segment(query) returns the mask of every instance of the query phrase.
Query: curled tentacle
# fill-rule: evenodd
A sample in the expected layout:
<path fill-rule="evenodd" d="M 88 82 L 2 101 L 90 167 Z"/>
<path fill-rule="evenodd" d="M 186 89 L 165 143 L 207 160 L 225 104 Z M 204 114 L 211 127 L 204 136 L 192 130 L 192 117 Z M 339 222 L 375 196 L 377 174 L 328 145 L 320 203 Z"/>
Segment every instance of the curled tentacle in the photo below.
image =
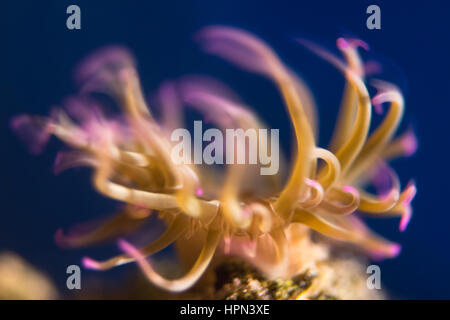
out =
<path fill-rule="evenodd" d="M 198 258 L 194 265 L 184 277 L 172 280 L 164 278 L 155 271 L 151 265 L 137 249 L 126 241 L 122 240 L 119 243 L 120 248 L 130 256 L 134 258 L 147 278 L 156 285 L 164 289 L 174 292 L 184 291 L 193 285 L 202 275 L 209 264 L 214 254 L 220 239 L 221 233 L 217 231 L 210 230 L 207 235 L 204 245 Z"/>
<path fill-rule="evenodd" d="M 319 207 L 327 212 L 339 215 L 347 215 L 352 213 L 358 208 L 360 201 L 360 195 L 358 190 L 352 186 L 346 185 L 342 189 L 334 188 L 330 189 L 326 196 L 325 200 L 320 203 Z"/>
<path fill-rule="evenodd" d="M 364 145 L 368 134 L 372 111 L 369 93 L 361 77 L 350 68 L 345 65 L 340 59 L 318 46 L 306 40 L 299 40 L 299 42 L 316 54 L 332 64 L 340 71 L 343 73 L 350 85 L 352 85 L 357 94 L 357 110 L 355 119 L 351 131 L 349 132 L 347 140 L 337 149 L 336 156 L 339 160 L 343 174 L 349 169 L 353 162 L 360 152 Z"/>
<path fill-rule="evenodd" d="M 310 180 L 312 179 L 307 179 L 306 183 L 310 188 L 309 194 L 307 194 L 307 196 L 306 200 L 300 200 L 299 203 L 300 206 L 305 209 L 310 209 L 315 207 L 319 205 L 322 201 L 324 197 L 324 191 L 322 186 L 318 181 Z"/>
<path fill-rule="evenodd" d="M 326 190 L 338 181 L 339 177 L 340 179 L 341 167 L 339 161 L 333 153 L 325 149 L 317 148 L 313 151 L 316 157 L 325 161 L 327 170 L 324 172 L 325 168 L 320 171 L 318 175 L 318 181 L 322 186 L 323 189 Z"/>
<path fill-rule="evenodd" d="M 397 203 L 394 207 L 387 212 L 388 214 L 395 213 L 399 214 L 401 217 L 399 228 L 403 233 L 406 229 L 412 216 L 412 210 L 411 203 L 417 193 L 417 189 L 415 185 L 414 181 L 411 181 L 401 194 Z"/>
<path fill-rule="evenodd" d="M 147 207 L 156 210 L 178 209 L 178 203 L 175 196 L 168 194 L 155 193 L 142 190 L 135 189 L 118 184 L 110 180 L 110 176 L 112 175 L 112 169 L 111 164 L 104 160 L 101 165 L 98 167 L 94 176 L 94 184 L 99 192 L 106 195 L 111 198 L 126 202 L 134 205 Z M 206 221 L 210 221 L 216 214 L 218 209 L 217 202 L 199 200 L 203 215 L 200 217 Z"/>
<path fill-rule="evenodd" d="M 379 156 L 380 151 L 381 151 L 392 137 L 397 129 L 403 114 L 404 104 L 403 98 L 399 90 L 392 85 L 381 81 L 374 81 L 374 85 L 381 91 L 372 99 L 374 106 L 378 106 L 381 108 L 382 103 L 391 102 L 390 110 L 382 123 L 370 136 L 348 174 L 348 180 L 351 181 L 361 173 L 369 168 Z"/>
<path fill-rule="evenodd" d="M 388 211 L 398 202 L 400 195 L 400 182 L 398 177 L 394 171 L 387 165 L 383 165 L 379 171 L 377 176 L 375 179 L 381 180 L 382 174 L 386 174 L 389 178 L 390 182 L 390 189 L 386 192 L 382 191 L 383 195 L 379 196 L 375 196 L 361 190 L 361 199 L 360 204 L 358 209 L 364 212 L 374 214 L 384 213 Z M 379 185 L 385 182 L 377 182 Z"/>

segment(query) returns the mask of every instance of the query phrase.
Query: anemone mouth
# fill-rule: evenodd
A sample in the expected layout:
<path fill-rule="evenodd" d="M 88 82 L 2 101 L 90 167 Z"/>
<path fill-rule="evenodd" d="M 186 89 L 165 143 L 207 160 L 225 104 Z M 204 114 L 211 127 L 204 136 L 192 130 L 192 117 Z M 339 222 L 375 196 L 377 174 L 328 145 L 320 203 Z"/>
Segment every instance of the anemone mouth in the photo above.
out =
<path fill-rule="evenodd" d="M 91 56 L 80 67 L 77 78 L 81 84 L 81 94 L 71 98 L 64 108 L 55 110 L 50 117 L 18 116 L 10 123 L 20 136 L 29 142 L 33 152 L 40 152 L 50 135 L 54 135 L 71 147 L 72 151 L 59 153 L 55 165 L 55 172 L 78 166 L 90 166 L 93 171 L 93 184 L 100 194 L 127 204 L 124 211 L 88 232 L 56 233 L 55 240 L 64 247 L 78 247 L 126 235 L 143 226 L 149 217 L 156 214 L 168 227 L 155 241 L 139 248 L 124 240 L 118 241 L 123 254 L 103 261 L 85 257 L 82 264 L 89 269 L 105 270 L 135 260 L 151 282 L 170 291 L 184 291 L 198 280 L 223 242 L 224 250 L 247 258 L 270 275 L 295 274 L 290 266 L 294 253 L 290 248 L 295 245 L 295 234 L 289 231 L 292 226 L 301 224 L 330 238 L 357 245 L 373 257 L 393 257 L 400 253 L 400 246 L 373 233 L 354 212 L 382 217 L 400 217 L 400 230 L 404 231 L 412 215 L 411 202 L 416 192 L 415 184 L 411 181 L 402 191 L 397 175 L 386 163 L 396 156 L 409 155 L 417 148 L 417 141 L 410 131 L 399 138 L 393 139 L 404 112 L 404 98 L 396 86 L 379 80 L 371 82 L 378 91 L 372 98 L 369 94 L 364 66 L 357 48 L 370 49 L 362 40 L 339 38 L 337 42 L 342 58 L 306 40 L 298 40 L 301 44 L 336 67 L 342 74 L 346 83 L 335 131 L 328 149 L 317 146 L 317 112 L 312 95 L 300 77 L 287 67 L 274 51 L 256 36 L 236 28 L 213 26 L 199 32 L 196 39 L 206 51 L 246 70 L 267 77 L 279 91 L 294 129 L 296 148 L 291 171 L 287 178 L 280 172 L 266 176 L 257 173 L 260 168 L 232 163 L 217 168 L 173 161 L 171 131 L 183 126 L 183 107 L 193 108 L 222 130 L 229 128 L 267 130 L 265 125 L 230 88 L 208 78 L 187 77 L 173 83 L 165 82 L 158 94 L 161 116 L 157 119 L 147 106 L 132 56 L 122 48 L 110 47 Z M 156 272 L 146 257 L 162 250 L 174 243 L 184 242 L 191 243 L 198 237 L 201 243 L 200 253 L 187 273 L 179 279 L 166 279 Z M 99 91 L 110 94 L 123 109 L 118 117 L 107 116 L 99 106 L 85 97 Z M 369 184 L 378 184 L 377 171 L 384 171 L 389 179 L 388 192 L 371 194 L 364 189 Z M 372 107 L 385 117 L 380 125 L 371 132 Z M 288 166 L 281 154 L 281 167 Z"/>

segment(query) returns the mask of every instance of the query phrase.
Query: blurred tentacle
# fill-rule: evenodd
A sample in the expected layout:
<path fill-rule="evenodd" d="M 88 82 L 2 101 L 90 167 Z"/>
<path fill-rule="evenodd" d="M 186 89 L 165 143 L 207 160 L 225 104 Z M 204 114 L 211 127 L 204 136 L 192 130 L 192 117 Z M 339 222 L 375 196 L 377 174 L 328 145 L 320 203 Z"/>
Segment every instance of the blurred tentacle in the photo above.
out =
<path fill-rule="evenodd" d="M 417 189 L 414 181 L 410 181 L 404 190 L 401 194 L 397 203 L 394 207 L 386 212 L 389 214 L 397 214 L 401 216 L 399 227 L 400 231 L 405 231 L 407 227 L 412 216 L 412 210 L 411 203 L 417 193 Z"/>
<path fill-rule="evenodd" d="M 144 257 L 146 257 L 156 253 L 164 249 L 178 239 L 179 239 L 182 234 L 185 233 L 188 227 L 188 217 L 178 214 L 162 235 L 152 242 L 139 249 L 139 253 Z M 84 258 L 83 262 L 86 267 L 97 270 L 105 270 L 131 262 L 136 261 L 135 257 L 128 254 L 122 254 L 103 261 L 97 261 L 90 258 Z"/>
<path fill-rule="evenodd" d="M 147 218 L 150 214 L 150 210 L 135 208 L 131 208 L 131 206 L 127 206 L 122 212 L 109 219 L 94 230 L 87 232 L 72 232 L 66 235 L 63 232 L 60 228 L 55 235 L 55 240 L 58 245 L 62 247 L 66 247 L 75 248 L 89 245 L 111 239 L 114 237 L 128 233 L 137 229 L 145 223 Z"/>
<path fill-rule="evenodd" d="M 282 191 L 279 198 L 275 201 L 274 206 L 276 212 L 286 219 L 292 214 L 292 210 L 296 205 L 298 195 L 306 192 L 305 178 L 309 175 L 312 162 L 310 151 L 314 145 L 314 136 L 296 87 L 291 77 L 291 73 L 282 63 L 275 53 L 263 42 L 249 33 L 233 28 L 216 26 L 204 29 L 199 35 L 203 45 L 206 51 L 219 56 L 238 65 L 247 70 L 267 76 L 276 84 L 285 101 L 295 131 L 297 143 L 297 154 L 294 169 L 286 185 Z"/>
<path fill-rule="evenodd" d="M 330 150 L 335 151 L 341 147 L 349 137 L 354 124 L 356 111 L 357 111 L 358 93 L 353 85 L 348 80 L 345 85 L 344 92 L 341 104 L 337 123 L 333 133 L 332 139 L 330 143 Z M 338 47 L 344 55 L 346 59 L 349 68 L 363 79 L 364 76 L 364 69 L 357 50 L 362 43 L 353 39 L 349 40 L 340 37 L 337 41 Z"/>
<path fill-rule="evenodd" d="M 359 208 L 360 211 L 371 213 L 378 213 L 382 214 L 386 212 L 392 208 L 398 201 L 400 196 L 400 182 L 397 174 L 386 164 L 381 167 L 382 172 L 373 173 L 379 175 L 375 178 L 372 178 L 372 180 L 377 179 L 381 179 L 381 175 L 384 173 L 389 176 L 390 184 L 390 188 L 388 192 L 383 191 L 384 195 L 380 196 L 375 196 L 361 190 L 361 200 Z"/>
<path fill-rule="evenodd" d="M 249 33 L 236 29 L 224 27 L 210 27 L 203 30 L 200 34 L 202 40 L 206 51 L 220 56 L 248 70 L 268 76 L 277 86 L 285 101 L 295 131 L 297 142 L 297 154 L 294 169 L 285 187 L 282 191 L 278 200 L 274 203 L 274 207 L 277 213 L 283 217 L 288 218 L 296 204 L 298 195 L 306 192 L 305 178 L 307 178 L 310 171 L 311 161 L 311 149 L 314 145 L 314 135 L 304 110 L 298 88 L 291 77 L 291 73 L 282 63 L 275 53 L 263 42 Z"/>
<path fill-rule="evenodd" d="M 284 274 L 288 266 L 289 260 L 289 251 L 288 245 L 289 247 L 288 241 L 284 232 L 283 228 L 275 228 L 270 234 L 274 242 L 276 250 L 276 256 L 274 262 L 273 261 L 274 274 Z"/>
<path fill-rule="evenodd" d="M 184 94 L 185 98 L 190 104 L 206 114 L 211 119 L 219 125 L 224 130 L 230 127 L 236 127 L 245 130 L 250 128 L 257 129 L 261 127 L 258 119 L 243 107 L 232 101 L 208 91 L 202 83 L 184 83 Z M 222 211 L 224 214 L 234 226 L 243 229 L 250 227 L 252 216 L 246 215 L 238 200 L 238 195 L 241 183 L 245 176 L 247 166 L 236 164 L 236 159 L 234 159 L 233 164 L 227 164 L 225 180 L 220 197 Z M 236 148 L 233 153 L 236 158 Z M 238 140 L 238 145 L 242 142 Z"/>
<path fill-rule="evenodd" d="M 214 254 L 220 239 L 221 235 L 220 231 L 209 230 L 201 252 L 193 267 L 189 270 L 187 274 L 181 278 L 172 280 L 173 279 L 167 279 L 158 274 L 151 265 L 139 251 L 130 244 L 123 240 L 119 242 L 120 247 L 129 255 L 134 258 L 147 278 L 156 285 L 164 289 L 174 292 L 184 291 L 193 285 L 203 274 L 210 262 Z"/>
<path fill-rule="evenodd" d="M 350 167 L 362 149 L 366 140 L 368 134 L 371 117 L 372 108 L 369 94 L 365 85 L 360 75 L 359 75 L 338 58 L 321 47 L 306 40 L 299 40 L 300 43 L 313 52 L 336 67 L 340 71 L 341 71 L 347 80 L 354 88 L 357 93 L 358 106 L 355 120 L 348 138 L 336 151 L 336 157 L 338 158 L 341 165 L 342 174 L 344 174 Z"/>
<path fill-rule="evenodd" d="M 302 223 L 319 232 L 326 236 L 343 241 L 356 244 L 368 251 L 373 256 L 378 258 L 383 257 L 394 257 L 398 255 L 401 247 L 398 244 L 390 242 L 372 233 L 354 216 L 339 216 L 323 213 L 312 213 L 305 210 L 296 210 L 296 211 L 293 217 L 293 222 Z"/>
<path fill-rule="evenodd" d="M 377 81 L 373 84 L 381 91 L 372 99 L 374 106 L 381 108 L 381 105 L 386 102 L 390 102 L 390 109 L 384 120 L 378 128 L 371 134 L 352 167 L 348 172 L 347 175 L 348 180 L 351 181 L 361 173 L 368 169 L 379 156 L 380 152 L 392 137 L 397 129 L 403 114 L 404 106 L 403 98 L 399 90 L 392 85 L 381 81 Z"/>
<path fill-rule="evenodd" d="M 170 136 L 170 133 L 174 130 L 182 127 L 183 121 L 183 110 L 181 101 L 176 89 L 176 85 L 174 82 L 166 81 L 160 87 L 158 91 L 158 100 L 160 105 L 161 113 L 161 125 L 167 136 Z"/>
<path fill-rule="evenodd" d="M 110 180 L 112 173 L 112 166 L 107 159 L 103 159 L 100 166 L 97 169 L 94 176 L 94 184 L 99 192 L 106 195 L 111 198 L 139 206 L 144 206 L 150 209 L 159 210 L 175 209 L 178 208 L 178 202 L 175 196 L 169 194 L 155 193 L 131 188 L 115 183 Z M 216 214 L 218 210 L 218 206 L 216 202 L 199 200 L 198 203 L 200 204 L 202 214 L 199 218 L 205 221 L 210 221 Z M 189 211 L 184 213 L 189 214 Z"/>
<path fill-rule="evenodd" d="M 306 83 L 297 75 L 292 71 L 290 73 L 290 77 L 298 94 L 301 99 L 305 114 L 308 119 L 308 122 L 314 135 L 314 139 L 318 141 L 319 135 L 319 123 L 317 111 L 316 103 L 313 96 Z"/>
<path fill-rule="evenodd" d="M 384 149 L 381 154 L 383 158 L 387 161 L 399 157 L 404 156 L 408 157 L 415 153 L 418 147 L 418 143 L 417 138 L 412 129 L 408 129 L 407 131 L 400 136 L 389 143 L 387 145 Z"/>

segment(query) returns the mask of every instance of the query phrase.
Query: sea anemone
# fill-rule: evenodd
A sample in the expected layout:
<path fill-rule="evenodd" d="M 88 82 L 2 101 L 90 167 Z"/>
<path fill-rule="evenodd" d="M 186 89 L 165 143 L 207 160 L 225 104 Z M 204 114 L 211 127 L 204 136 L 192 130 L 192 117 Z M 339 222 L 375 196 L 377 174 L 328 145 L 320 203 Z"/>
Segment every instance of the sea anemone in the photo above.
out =
<path fill-rule="evenodd" d="M 119 240 L 119 246 L 125 253 L 102 262 L 85 257 L 82 262 L 87 268 L 104 270 L 136 260 L 148 279 L 157 286 L 176 292 L 189 288 L 202 276 L 217 251 L 244 257 L 269 277 L 289 277 L 299 272 L 295 247 L 304 230 L 313 230 L 332 239 L 356 245 L 373 258 L 395 257 L 400 252 L 400 245 L 384 239 L 369 230 L 361 218 L 362 213 L 380 217 L 400 217 L 400 231 L 405 229 L 411 216 L 411 202 L 417 189 L 412 181 L 402 191 L 398 177 L 388 163 L 392 158 L 413 153 L 417 143 L 411 131 L 393 140 L 403 114 L 404 100 L 400 90 L 392 84 L 379 80 L 370 82 L 379 92 L 371 99 L 365 83 L 365 69 L 358 52 L 359 47 L 368 48 L 364 41 L 348 38 L 338 38 L 337 45 L 342 54 L 341 58 L 306 40 L 297 41 L 331 63 L 342 73 L 346 80 L 341 110 L 329 150 L 317 146 L 317 116 L 312 96 L 301 78 L 285 65 L 270 47 L 253 35 L 235 28 L 215 26 L 203 29 L 196 38 L 207 52 L 218 56 L 248 71 L 262 75 L 272 81 L 282 96 L 292 124 L 296 142 L 292 169 L 285 180 L 281 173 L 262 177 L 251 165 L 231 164 L 217 167 L 175 163 L 171 157 L 170 131 L 183 125 L 182 106 L 189 106 L 202 113 L 207 120 L 221 128 L 266 128 L 261 120 L 227 87 L 214 80 L 200 77 L 187 77 L 163 85 L 158 96 L 163 106 L 158 120 L 149 109 L 142 93 L 133 58 L 124 48 L 108 47 L 89 57 L 78 69 L 77 78 L 82 84 L 80 94 L 69 99 L 63 108 L 54 109 L 50 117 L 19 115 L 12 120 L 12 127 L 29 142 L 32 151 L 39 153 L 50 135 L 54 135 L 74 150 L 59 152 L 55 165 L 56 172 L 76 166 L 90 166 L 93 171 L 93 184 L 98 192 L 112 199 L 125 203 L 123 211 L 95 230 L 83 233 L 64 234 L 60 229 L 56 235 L 57 243 L 69 247 L 79 247 L 130 232 L 141 226 L 155 213 L 168 226 L 160 237 L 140 249 L 124 240 Z M 156 272 L 147 258 L 176 242 L 188 247 L 201 241 L 201 252 L 188 272 L 179 279 L 167 279 Z M 97 99 L 92 96 L 95 91 L 109 94 L 123 109 L 121 116 L 107 116 Z M 379 127 L 370 130 L 372 105 L 380 114 L 385 103 L 390 105 Z M 369 194 L 368 186 L 373 186 L 380 192 Z M 192 255 L 193 249 L 183 254 Z"/>

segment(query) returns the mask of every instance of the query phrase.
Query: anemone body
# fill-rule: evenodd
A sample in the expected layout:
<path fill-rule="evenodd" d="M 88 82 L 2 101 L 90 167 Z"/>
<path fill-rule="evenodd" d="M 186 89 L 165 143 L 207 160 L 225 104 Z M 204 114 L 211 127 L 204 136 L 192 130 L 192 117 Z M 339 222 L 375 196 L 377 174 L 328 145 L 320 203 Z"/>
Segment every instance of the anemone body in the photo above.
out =
<path fill-rule="evenodd" d="M 395 257 L 399 252 L 400 246 L 382 238 L 370 231 L 361 218 L 361 214 L 383 217 L 400 217 L 400 229 L 404 231 L 411 215 L 411 201 L 415 193 L 415 185 L 411 182 L 402 191 L 398 178 L 387 162 L 394 157 L 411 154 L 416 145 L 412 132 L 393 139 L 403 114 L 404 104 L 401 92 L 394 85 L 380 81 L 370 82 L 379 92 L 371 98 L 367 89 L 364 66 L 358 53 L 358 47 L 367 47 L 360 40 L 340 38 L 337 43 L 342 59 L 305 40 L 298 41 L 335 66 L 345 78 L 346 84 L 338 121 L 328 149 L 317 146 L 317 122 L 316 109 L 312 96 L 300 77 L 287 67 L 270 47 L 256 37 L 242 30 L 227 27 L 213 26 L 200 31 L 198 38 L 205 51 L 218 56 L 246 70 L 267 77 L 279 91 L 288 112 L 295 136 L 295 152 L 291 170 L 286 179 L 281 173 L 271 176 L 260 176 L 254 167 L 232 163 L 220 168 L 173 163 L 170 156 L 172 144 L 169 138 L 172 130 L 183 125 L 183 110 L 185 106 L 196 109 L 219 128 L 265 128 L 264 123 L 227 87 L 214 80 L 198 77 L 188 77 L 162 85 L 158 95 L 162 114 L 158 119 L 152 114 L 142 94 L 134 62 L 130 54 L 122 48 L 106 48 L 88 58 L 79 68 L 77 77 L 82 85 L 79 95 L 69 98 L 63 108 L 55 109 L 49 117 L 20 115 L 13 119 L 12 124 L 19 134 L 29 140 L 33 151 L 40 151 L 50 135 L 55 135 L 73 150 L 58 153 L 55 168 L 56 172 L 76 166 L 90 166 L 93 172 L 92 182 L 99 193 L 124 203 L 123 210 L 95 230 L 85 233 L 65 234 L 59 230 L 56 237 L 59 244 L 69 247 L 78 247 L 120 236 L 143 225 L 151 215 L 156 215 L 168 225 L 161 237 L 138 249 L 123 239 L 118 241 L 124 254 L 102 261 L 86 258 L 82 259 L 86 267 L 104 270 L 133 261 L 137 262 L 150 281 L 156 285 L 171 291 L 182 291 L 193 285 L 204 273 L 217 251 L 246 258 L 269 277 L 288 277 L 300 272 L 302 262 L 308 260 L 302 246 L 306 233 L 312 230 L 338 241 L 354 244 L 374 258 Z M 200 253 L 184 276 L 177 279 L 167 279 L 156 272 L 147 257 L 164 249 L 175 242 L 191 248 L 200 243 Z M 111 95 L 124 110 L 119 116 L 107 116 L 91 96 L 94 91 Z M 372 108 L 381 113 L 383 104 L 390 105 L 380 125 L 370 131 Z M 371 194 L 365 190 L 368 185 L 380 186 L 380 194 Z M 319 256 L 324 252 L 318 250 L 313 253 Z M 189 250 L 181 253 L 192 256 Z"/>

